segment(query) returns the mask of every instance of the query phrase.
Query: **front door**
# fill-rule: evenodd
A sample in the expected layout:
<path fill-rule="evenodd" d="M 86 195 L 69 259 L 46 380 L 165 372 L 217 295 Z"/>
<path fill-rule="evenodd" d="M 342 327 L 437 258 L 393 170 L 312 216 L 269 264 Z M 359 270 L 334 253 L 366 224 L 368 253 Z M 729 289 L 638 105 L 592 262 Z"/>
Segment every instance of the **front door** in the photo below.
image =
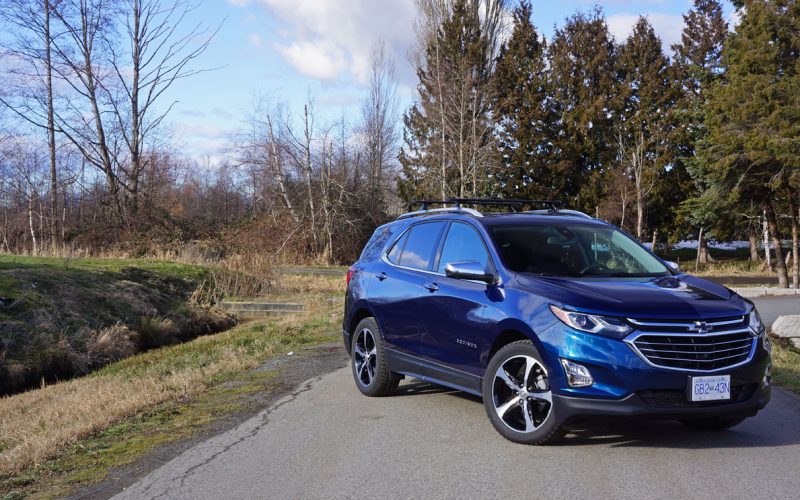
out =
<path fill-rule="evenodd" d="M 480 390 L 481 363 L 480 356 L 482 345 L 492 327 L 485 318 L 485 310 L 488 299 L 489 287 L 486 283 L 449 278 L 445 274 L 445 266 L 450 262 L 477 261 L 490 270 L 494 269 L 482 237 L 470 224 L 459 222 L 452 222 L 449 227 L 438 259 L 433 269 L 436 274 L 429 276 L 423 285 L 423 298 L 420 308 L 420 342 L 428 376 L 470 389 Z"/>

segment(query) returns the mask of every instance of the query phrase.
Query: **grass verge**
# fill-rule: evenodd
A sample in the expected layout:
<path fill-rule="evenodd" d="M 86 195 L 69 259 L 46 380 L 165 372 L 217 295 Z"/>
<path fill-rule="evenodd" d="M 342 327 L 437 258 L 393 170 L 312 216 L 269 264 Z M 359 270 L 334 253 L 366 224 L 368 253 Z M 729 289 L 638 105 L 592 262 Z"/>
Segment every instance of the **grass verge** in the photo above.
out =
<path fill-rule="evenodd" d="M 341 295 L 344 281 L 339 277 L 312 277 L 291 282 L 287 287 L 301 293 L 307 308 L 304 313 L 271 321 L 242 325 L 226 332 L 177 345 L 149 351 L 109 365 L 91 375 L 0 400 L 0 495 L 10 498 L 22 495 L 49 497 L 64 495 L 77 485 L 101 480 L 110 467 L 131 462 L 157 445 L 189 435 L 218 416 L 236 410 L 238 394 L 261 390 L 270 383 L 271 374 L 251 371 L 272 357 L 304 346 L 337 339 L 342 304 L 330 298 Z"/>
<path fill-rule="evenodd" d="M 772 374 L 774 383 L 790 390 L 800 395 L 800 350 L 794 347 L 784 339 L 771 337 L 773 347 L 772 358 Z"/>

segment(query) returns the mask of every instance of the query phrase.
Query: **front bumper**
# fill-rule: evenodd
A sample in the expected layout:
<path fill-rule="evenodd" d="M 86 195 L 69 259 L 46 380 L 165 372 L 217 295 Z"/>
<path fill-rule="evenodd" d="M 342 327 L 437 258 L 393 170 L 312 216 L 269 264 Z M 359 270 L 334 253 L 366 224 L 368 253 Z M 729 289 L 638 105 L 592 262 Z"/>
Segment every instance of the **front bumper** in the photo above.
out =
<path fill-rule="evenodd" d="M 712 417 L 737 418 L 753 416 L 770 401 L 770 387 L 759 385 L 750 397 L 740 401 L 732 402 L 691 403 L 687 401 L 679 402 L 678 398 L 670 397 L 666 400 L 670 407 L 655 403 L 652 398 L 635 393 L 616 400 L 587 398 L 553 395 L 554 412 L 563 422 L 572 423 L 588 420 L 595 421 L 599 418 L 619 419 L 630 418 L 664 419 L 692 419 Z"/>
<path fill-rule="evenodd" d="M 770 398 L 770 386 L 764 379 L 771 361 L 770 354 L 758 341 L 751 360 L 745 364 L 728 369 L 702 373 L 661 368 L 649 365 L 625 342 L 576 331 L 559 323 L 541 333 L 537 338 L 542 342 L 540 352 L 550 370 L 548 374 L 553 397 L 553 405 L 560 419 L 577 420 L 583 417 L 636 417 L 676 419 L 702 418 L 714 416 L 727 417 L 752 416 L 767 404 Z M 730 401 L 692 403 L 686 395 L 690 377 L 704 375 L 730 375 L 733 393 Z M 595 383 L 588 387 L 569 387 L 559 359 L 568 359 L 589 368 Z"/>

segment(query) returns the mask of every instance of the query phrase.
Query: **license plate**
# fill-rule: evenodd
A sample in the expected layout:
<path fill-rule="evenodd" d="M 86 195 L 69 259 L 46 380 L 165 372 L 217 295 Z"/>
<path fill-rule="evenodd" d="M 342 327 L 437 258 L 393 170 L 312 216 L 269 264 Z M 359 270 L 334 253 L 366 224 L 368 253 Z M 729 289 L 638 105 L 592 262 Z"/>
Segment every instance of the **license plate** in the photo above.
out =
<path fill-rule="evenodd" d="M 730 385 L 730 375 L 720 375 L 715 376 L 691 377 L 689 389 L 691 401 L 731 400 Z"/>

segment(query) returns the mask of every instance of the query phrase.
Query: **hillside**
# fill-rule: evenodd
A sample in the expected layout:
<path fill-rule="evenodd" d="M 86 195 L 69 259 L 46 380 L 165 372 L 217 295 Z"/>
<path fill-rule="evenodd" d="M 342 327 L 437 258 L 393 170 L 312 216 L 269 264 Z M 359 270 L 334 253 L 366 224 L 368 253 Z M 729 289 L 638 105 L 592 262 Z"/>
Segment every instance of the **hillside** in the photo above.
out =
<path fill-rule="evenodd" d="M 0 395 L 7 394 L 83 374 L 108 363 L 154 347 L 178 343 L 206 333 L 220 331 L 234 325 L 229 317 L 208 306 L 204 291 L 210 290 L 208 271 L 202 267 L 155 261 L 82 259 L 78 260 L 0 255 Z"/>

